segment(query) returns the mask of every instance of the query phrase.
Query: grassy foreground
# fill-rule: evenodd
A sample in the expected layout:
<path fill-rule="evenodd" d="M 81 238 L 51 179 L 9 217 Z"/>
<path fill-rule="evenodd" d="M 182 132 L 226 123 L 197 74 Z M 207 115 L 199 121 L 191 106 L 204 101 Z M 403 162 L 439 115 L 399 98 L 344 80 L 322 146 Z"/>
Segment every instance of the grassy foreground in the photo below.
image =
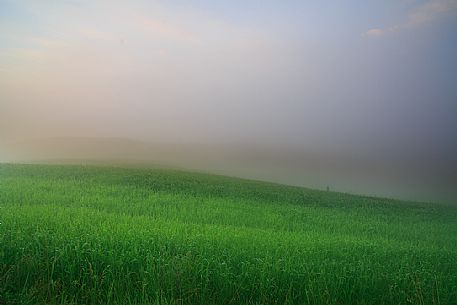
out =
<path fill-rule="evenodd" d="M 0 304 L 457 304 L 457 208 L 354 196 L 217 176 L 166 170 L 151 170 L 70 166 L 0 165 Z"/>

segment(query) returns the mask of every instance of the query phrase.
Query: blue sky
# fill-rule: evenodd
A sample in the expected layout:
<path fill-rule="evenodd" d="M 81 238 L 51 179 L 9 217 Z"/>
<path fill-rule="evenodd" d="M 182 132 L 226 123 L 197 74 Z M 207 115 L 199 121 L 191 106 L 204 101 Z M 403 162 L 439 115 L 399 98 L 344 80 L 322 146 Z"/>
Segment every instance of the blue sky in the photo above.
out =
<path fill-rule="evenodd" d="M 398 145 L 408 149 L 436 147 L 442 150 L 451 150 L 456 137 L 457 65 L 457 0 L 339 1 L 83 1 L 16 1 L 0 0 L 0 94 L 3 137 L 80 135 L 121 136 L 150 140 L 214 141 L 222 139 L 273 141 L 311 147 L 334 147 L 340 145 L 374 148 L 378 146 Z"/>

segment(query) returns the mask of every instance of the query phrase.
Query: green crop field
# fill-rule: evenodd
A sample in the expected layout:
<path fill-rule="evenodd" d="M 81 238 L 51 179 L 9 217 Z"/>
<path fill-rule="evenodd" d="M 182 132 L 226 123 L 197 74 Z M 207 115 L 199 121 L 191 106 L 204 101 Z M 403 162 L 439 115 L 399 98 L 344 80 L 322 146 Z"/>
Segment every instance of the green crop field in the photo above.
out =
<path fill-rule="evenodd" d="M 108 167 L 73 166 L 13 165 L 0 165 L 0 304 L 457 304 L 457 207 L 415 203 L 342 194 L 204 174 L 161 169 L 132 169 Z"/>

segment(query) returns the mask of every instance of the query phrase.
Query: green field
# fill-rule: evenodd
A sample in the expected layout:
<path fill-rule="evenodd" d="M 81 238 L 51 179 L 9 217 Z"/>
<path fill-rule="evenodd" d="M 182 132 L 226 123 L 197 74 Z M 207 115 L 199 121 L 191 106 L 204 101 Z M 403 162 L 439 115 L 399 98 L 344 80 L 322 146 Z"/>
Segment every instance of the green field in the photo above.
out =
<path fill-rule="evenodd" d="M 160 169 L 133 169 L 75 166 L 0 165 L 0 304 L 457 304 L 457 208 L 450 206 L 412 203 L 327 192 L 219 176 Z"/>

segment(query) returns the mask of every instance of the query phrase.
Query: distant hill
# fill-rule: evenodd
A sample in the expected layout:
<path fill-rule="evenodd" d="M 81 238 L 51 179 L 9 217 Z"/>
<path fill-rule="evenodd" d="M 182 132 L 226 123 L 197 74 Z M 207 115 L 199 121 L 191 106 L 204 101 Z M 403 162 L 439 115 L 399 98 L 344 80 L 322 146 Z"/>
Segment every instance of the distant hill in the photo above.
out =
<path fill-rule="evenodd" d="M 364 194 L 397 197 L 407 199 L 441 201 L 456 198 L 457 167 L 445 160 L 420 158 L 414 159 L 407 155 L 393 157 L 387 154 L 356 155 L 352 154 L 321 152 L 302 149 L 240 143 L 207 144 L 195 143 L 154 143 L 125 138 L 68 137 L 66 138 L 48 138 L 3 142 L 0 151 L 4 161 L 34 163 L 68 163 L 111 164 L 135 166 L 161 166 L 185 168 L 242 177 L 283 183 L 292 185 L 305 186 Z"/>

